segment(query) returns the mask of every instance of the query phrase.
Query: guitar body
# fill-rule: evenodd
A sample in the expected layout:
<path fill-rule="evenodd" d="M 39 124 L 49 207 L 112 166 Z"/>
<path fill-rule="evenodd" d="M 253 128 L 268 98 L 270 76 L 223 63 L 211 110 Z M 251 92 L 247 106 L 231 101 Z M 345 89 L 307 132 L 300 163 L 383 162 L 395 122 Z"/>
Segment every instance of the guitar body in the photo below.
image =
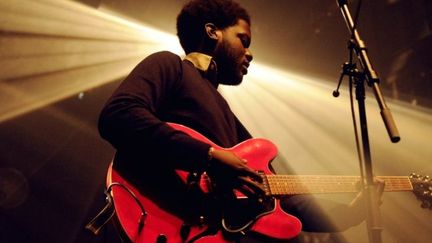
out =
<path fill-rule="evenodd" d="M 123 237 L 133 242 L 185 242 L 181 235 L 181 231 L 183 226 L 184 220 L 177 216 L 162 208 L 154 201 L 146 196 L 144 192 L 139 191 L 136 187 L 123 177 L 115 170 L 114 171 L 111 166 L 108 175 L 108 183 L 110 184 L 114 182 L 122 184 L 132 192 L 142 205 L 145 211 L 144 215 L 139 205 L 129 191 L 122 187 L 113 187 L 111 193 L 113 198 L 117 222 L 121 228 Z M 194 242 L 207 242 L 211 243 L 226 242 L 220 232 L 213 235 L 205 236 Z M 190 228 L 188 241 L 194 237 L 206 231 L 208 227 L 204 225 L 197 225 Z"/>
<path fill-rule="evenodd" d="M 176 202 L 177 198 L 168 199 L 173 206 L 179 206 L 180 211 L 193 212 L 198 210 L 203 205 L 208 209 L 203 211 L 202 216 L 198 215 L 191 217 L 178 213 L 170 206 L 160 202 L 159 196 L 163 197 L 170 189 L 160 189 L 150 186 L 154 192 L 139 188 L 111 167 L 110 167 L 107 178 L 107 184 L 118 183 L 123 186 L 113 186 L 111 193 L 114 203 L 117 220 L 123 232 L 131 242 L 203 242 L 208 243 L 232 242 L 230 236 L 251 231 L 276 239 L 289 239 L 298 235 L 301 230 L 301 223 L 297 218 L 282 211 L 278 199 L 271 197 L 267 198 L 262 202 L 252 201 L 245 197 L 239 195 L 238 204 L 224 209 L 218 202 L 209 202 L 207 198 L 215 198 L 209 195 L 205 180 L 202 175 L 199 184 L 199 193 L 194 194 L 193 205 L 190 209 L 188 203 Z M 272 174 L 268 164 L 277 154 L 277 149 L 270 141 L 263 139 L 250 139 L 231 148 L 221 148 L 196 131 L 184 126 L 170 123 L 173 128 L 182 131 L 199 140 L 207 143 L 217 149 L 224 149 L 234 152 L 238 157 L 248 160 L 248 166 L 265 174 Z M 183 171 L 176 171 L 175 173 L 186 188 L 189 174 Z M 175 189 L 172 193 L 184 192 L 181 189 Z M 254 210 L 244 211 L 250 208 Z M 139 203 L 143 206 L 140 209 Z"/>

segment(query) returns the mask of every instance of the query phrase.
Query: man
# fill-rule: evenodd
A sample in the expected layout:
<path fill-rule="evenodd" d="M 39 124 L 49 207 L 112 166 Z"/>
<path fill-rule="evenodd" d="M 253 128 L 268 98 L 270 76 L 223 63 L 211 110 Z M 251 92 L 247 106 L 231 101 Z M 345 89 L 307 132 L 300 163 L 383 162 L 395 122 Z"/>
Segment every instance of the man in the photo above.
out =
<path fill-rule="evenodd" d="M 203 206 L 184 196 L 185 189 L 175 178 L 174 170 L 179 169 L 198 174 L 207 171 L 211 179 L 225 196 L 232 196 L 232 190 L 237 189 L 252 198 L 259 198 L 264 191 L 259 184 L 262 180 L 259 174 L 250 168 L 247 163 L 233 152 L 217 149 L 169 126 L 166 122 L 178 123 L 194 129 L 221 147 L 229 148 L 250 138 L 250 134 L 229 108 L 228 104 L 217 90 L 219 84 L 236 85 L 241 83 L 253 58 L 249 49 L 251 41 L 250 18 L 246 10 L 232 0 L 192 0 L 184 6 L 177 19 L 177 29 L 180 42 L 186 54 L 184 61 L 174 54 L 167 52 L 159 52 L 149 56 L 137 65 L 109 99 L 100 116 L 99 127 L 101 136 L 110 142 L 117 150 L 114 162 L 114 168 L 137 185 L 152 189 L 155 181 L 160 181 L 167 185 L 152 192 L 162 204 L 180 216 L 187 218 L 200 213 L 193 211 Z M 304 197 L 285 198 L 282 203 L 285 209 L 297 214 L 303 222 L 303 229 L 315 231 L 328 231 L 337 230 L 326 222 L 322 214 L 314 205 L 312 201 Z M 176 201 L 175 205 L 166 203 L 173 197 Z M 323 220 L 309 220 L 309 216 L 315 219 L 317 215 Z M 160 195 L 167 190 L 171 196 Z M 356 219 L 346 227 L 360 221 Z M 213 208 L 219 205 L 211 204 Z"/>

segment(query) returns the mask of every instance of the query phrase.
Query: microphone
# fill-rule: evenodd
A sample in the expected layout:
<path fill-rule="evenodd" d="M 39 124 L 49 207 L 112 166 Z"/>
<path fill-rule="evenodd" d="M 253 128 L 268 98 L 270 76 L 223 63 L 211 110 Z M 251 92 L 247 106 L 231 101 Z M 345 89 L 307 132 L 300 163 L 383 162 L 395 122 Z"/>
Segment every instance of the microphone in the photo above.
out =
<path fill-rule="evenodd" d="M 338 90 L 334 90 L 332 94 L 333 94 L 334 97 L 339 97 L 340 94 Z M 339 87 L 338 86 L 338 88 L 339 88 Z"/>

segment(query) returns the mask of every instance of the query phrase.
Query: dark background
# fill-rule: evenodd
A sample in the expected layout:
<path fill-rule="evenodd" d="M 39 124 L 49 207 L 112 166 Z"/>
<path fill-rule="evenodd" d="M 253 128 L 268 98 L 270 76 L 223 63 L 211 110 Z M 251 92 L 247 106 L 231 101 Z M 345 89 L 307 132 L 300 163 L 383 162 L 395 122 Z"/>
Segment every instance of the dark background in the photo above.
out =
<path fill-rule="evenodd" d="M 305 1 L 281 0 L 272 1 L 250 0 L 238 1 L 251 12 L 253 41 L 251 48 L 257 61 L 285 69 L 323 78 L 327 80 L 336 80 L 342 63 L 348 60 L 347 42 L 349 37 L 348 30 L 335 0 L 309 0 Z M 432 53 L 432 2 L 427 0 L 382 0 L 378 1 L 362 1 L 358 24 L 359 31 L 369 50 L 369 54 L 375 69 L 379 73 L 383 88 L 388 96 L 424 106 L 431 107 L 432 87 L 432 63 L 431 59 Z M 94 8 L 108 9 L 169 32 L 175 34 L 175 19 L 182 4 L 187 1 L 181 0 L 164 1 L 152 0 L 143 1 L 129 0 L 119 1 L 113 0 L 80 0 Z M 353 17 L 359 1 L 348 1 Z M 408 55 L 407 59 L 402 65 L 401 60 L 403 55 Z"/>

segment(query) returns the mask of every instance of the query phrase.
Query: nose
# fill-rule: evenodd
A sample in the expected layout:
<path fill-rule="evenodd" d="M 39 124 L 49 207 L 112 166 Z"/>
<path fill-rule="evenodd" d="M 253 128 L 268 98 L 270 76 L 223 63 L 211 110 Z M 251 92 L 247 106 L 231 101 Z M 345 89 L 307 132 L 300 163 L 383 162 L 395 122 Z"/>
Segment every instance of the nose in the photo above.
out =
<path fill-rule="evenodd" d="M 253 55 L 249 48 L 247 48 L 245 54 L 247 61 L 250 62 L 253 60 Z"/>

